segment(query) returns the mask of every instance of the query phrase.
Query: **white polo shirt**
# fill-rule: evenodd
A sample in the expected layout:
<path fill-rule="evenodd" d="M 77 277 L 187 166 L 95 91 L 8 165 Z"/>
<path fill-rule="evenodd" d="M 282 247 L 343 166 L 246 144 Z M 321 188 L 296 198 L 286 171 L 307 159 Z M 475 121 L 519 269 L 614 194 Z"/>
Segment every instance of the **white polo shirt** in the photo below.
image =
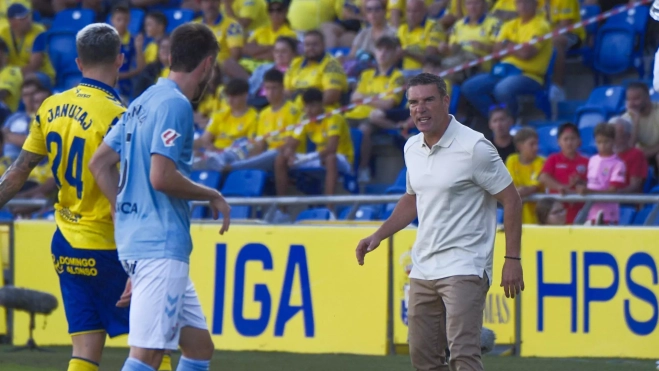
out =
<path fill-rule="evenodd" d="M 493 144 L 481 134 L 463 125 L 450 116 L 451 122 L 439 142 L 430 148 L 425 144 L 423 132 L 407 140 L 404 150 L 405 161 L 407 168 L 407 193 L 415 195 L 419 222 L 416 240 L 412 250 L 413 267 L 410 274 L 411 278 L 429 280 L 439 279 L 457 275 L 477 275 L 482 278 L 484 271 L 492 282 L 493 249 L 496 230 L 496 213 L 497 201 L 492 195 L 500 192 L 512 183 L 512 179 Z"/>

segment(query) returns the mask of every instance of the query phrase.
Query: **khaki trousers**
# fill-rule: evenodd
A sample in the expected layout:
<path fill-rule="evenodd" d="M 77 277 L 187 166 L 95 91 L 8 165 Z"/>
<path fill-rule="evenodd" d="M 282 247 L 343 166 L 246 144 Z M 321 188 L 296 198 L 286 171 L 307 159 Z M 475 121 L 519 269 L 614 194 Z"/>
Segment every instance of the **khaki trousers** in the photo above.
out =
<path fill-rule="evenodd" d="M 410 355 L 413 367 L 419 371 L 484 371 L 481 359 L 481 345 L 480 340 L 486 295 L 489 289 L 488 278 L 484 273 L 483 278 L 476 276 L 455 276 L 437 280 L 428 280 L 410 279 L 408 318 Z M 450 352 L 450 362 L 446 363 L 446 351 L 447 345 Z"/>

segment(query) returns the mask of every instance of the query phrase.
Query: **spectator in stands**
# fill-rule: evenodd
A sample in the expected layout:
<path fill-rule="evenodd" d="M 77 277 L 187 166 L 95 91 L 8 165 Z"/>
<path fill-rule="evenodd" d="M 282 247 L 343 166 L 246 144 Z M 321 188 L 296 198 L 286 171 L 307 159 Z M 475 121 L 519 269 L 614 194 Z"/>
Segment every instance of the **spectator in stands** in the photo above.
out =
<path fill-rule="evenodd" d="M 285 75 L 285 89 L 289 98 L 295 98 L 298 107 L 302 107 L 301 94 L 305 89 L 312 88 L 317 88 L 323 92 L 323 104 L 327 107 L 335 108 L 339 106 L 340 101 L 342 94 L 346 93 L 348 88 L 346 75 L 344 70 L 340 63 L 325 51 L 324 36 L 317 30 L 307 31 L 304 37 L 304 57 L 295 58 Z"/>
<path fill-rule="evenodd" d="M 341 0 L 335 2 L 335 9 L 337 16 L 336 20 L 322 24 L 321 29 L 324 34 L 327 48 L 344 47 L 351 47 L 358 32 L 360 31 L 363 18 L 359 3 L 354 0 Z"/>
<path fill-rule="evenodd" d="M 506 22 L 518 17 L 516 5 L 516 0 L 497 0 L 491 8 L 491 14 L 495 17 L 501 20 L 501 22 Z M 546 14 L 546 0 L 538 0 L 538 13 L 542 15 Z"/>
<path fill-rule="evenodd" d="M 406 0 L 386 0 L 386 18 L 391 26 L 398 29 L 405 19 L 406 13 Z M 428 12 L 429 18 L 436 19 L 440 18 L 446 9 L 447 0 L 424 0 L 425 4 L 428 8 Z"/>
<path fill-rule="evenodd" d="M 490 108 L 489 117 L 489 127 L 492 132 L 492 142 L 495 146 L 502 160 L 505 163 L 509 155 L 514 154 L 516 150 L 515 146 L 516 144 L 510 134 L 510 130 L 514 122 L 511 114 L 504 105 L 496 105 Z"/>
<path fill-rule="evenodd" d="M 130 22 L 130 9 L 122 4 L 113 8 L 110 20 L 111 25 L 116 29 L 122 40 L 121 51 L 124 57 L 122 66 L 120 68 L 118 85 L 120 95 L 128 99 L 131 95 L 133 86 L 132 81 L 134 77 L 138 76 L 145 66 L 145 62 L 143 50 L 144 48 L 144 36 L 141 34 L 133 37 L 128 30 L 128 26 Z"/>
<path fill-rule="evenodd" d="M 9 112 L 15 112 L 18 108 L 21 97 L 21 89 L 23 82 L 23 75 L 19 67 L 8 65 L 9 54 L 9 50 L 8 46 L 4 40 L 0 37 L 0 118 L 3 122 Z"/>
<path fill-rule="evenodd" d="M 25 109 L 24 111 L 17 112 L 8 117 L 3 126 L 2 131 L 4 139 L 4 147 L 3 151 L 4 155 L 12 161 L 17 158 L 28 135 L 31 122 L 34 118 L 37 111 L 43 101 L 50 95 L 50 91 L 44 86 L 36 75 L 29 75 L 23 83 L 21 94 Z"/>
<path fill-rule="evenodd" d="M 560 126 L 558 130 L 558 142 L 562 152 L 551 154 L 548 158 L 542 170 L 539 180 L 551 193 L 558 193 L 562 194 L 573 193 L 577 190 L 577 186 L 585 186 L 587 181 L 588 159 L 577 152 L 581 142 L 579 131 L 576 125 L 572 123 L 565 123 Z M 577 203 L 572 203 L 564 206 L 567 210 L 567 223 L 572 224 L 583 204 Z"/>
<path fill-rule="evenodd" d="M 248 79 L 249 75 L 245 69 L 238 63 L 242 55 L 242 51 L 244 44 L 244 35 L 242 26 L 237 20 L 225 14 L 220 13 L 219 9 L 220 5 L 220 0 L 201 0 L 202 17 L 196 19 L 195 22 L 204 23 L 216 34 L 220 48 L 218 55 L 218 61 L 225 75 L 234 78 L 239 78 Z"/>
<path fill-rule="evenodd" d="M 167 35 L 159 40 L 158 47 L 158 59 L 151 63 L 147 64 L 140 74 L 136 77 L 134 86 L 133 87 L 133 98 L 135 98 L 143 93 L 147 88 L 156 83 L 159 78 L 166 78 L 169 74 L 169 68 L 170 62 L 169 58 L 170 50 L 170 40 Z"/>
<path fill-rule="evenodd" d="M 235 142 L 253 138 L 256 133 L 258 114 L 255 109 L 247 105 L 247 100 L 249 88 L 247 81 L 242 79 L 233 79 L 226 86 L 224 90 L 227 97 L 227 107 L 219 111 L 212 114 L 211 120 L 201 137 L 194 142 L 194 149 L 205 148 L 207 152 L 206 154 L 208 158 L 214 157 L 218 164 L 216 169 L 223 169 L 225 160 L 223 152 L 227 151 Z M 241 154 L 241 158 L 245 158 L 247 154 Z"/>
<path fill-rule="evenodd" d="M 249 150 L 247 159 L 240 159 L 238 151 L 227 151 L 222 161 L 216 161 L 216 158 L 209 158 L 207 164 L 208 168 L 226 171 L 245 169 L 258 169 L 266 171 L 273 171 L 275 160 L 282 146 L 286 143 L 287 139 L 293 133 L 286 130 L 286 126 L 298 124 L 300 120 L 300 111 L 295 107 L 294 103 L 285 99 L 283 82 L 285 77 L 279 70 L 271 69 L 264 75 L 264 88 L 266 92 L 266 97 L 269 104 L 259 115 L 257 127 L 257 137 L 261 139 L 253 143 L 253 147 Z M 303 153 L 307 143 L 301 143 L 297 149 L 297 153 Z"/>
<path fill-rule="evenodd" d="M 386 11 L 383 0 L 366 0 L 364 8 L 366 19 L 368 23 L 367 27 L 361 29 L 353 41 L 351 50 L 347 60 L 353 60 L 363 53 L 373 56 L 375 55 L 375 45 L 377 40 L 384 36 L 397 37 L 397 29 L 388 24 L 386 18 Z"/>
<path fill-rule="evenodd" d="M 625 194 L 636 193 L 643 193 L 644 182 L 648 175 L 648 163 L 643 152 L 639 149 L 630 145 L 630 139 L 632 131 L 632 123 L 628 120 L 619 116 L 610 119 L 609 123 L 615 127 L 615 151 L 619 158 L 625 163 L 626 173 L 625 187 L 619 190 L 619 193 Z"/>
<path fill-rule="evenodd" d="M 553 198 L 544 198 L 537 203 L 535 211 L 538 222 L 539 225 L 562 226 L 566 224 L 566 209 L 562 203 Z"/>
<path fill-rule="evenodd" d="M 486 55 L 492 51 L 500 26 L 499 20 L 491 16 L 487 15 L 487 4 L 485 0 L 465 0 L 467 14 L 466 17 L 456 22 L 451 31 L 448 42 L 443 42 L 438 45 L 439 52 L 443 57 L 442 66 L 446 69 L 454 67 Z M 460 83 L 471 74 L 472 70 L 466 70 L 453 74 L 448 77 L 453 83 Z M 484 64 L 476 68 L 489 73 L 489 64 Z"/>
<path fill-rule="evenodd" d="M 326 169 L 325 184 L 325 195 L 334 195 L 339 174 L 351 173 L 354 156 L 354 152 L 348 125 L 341 115 L 326 116 L 323 120 L 308 123 L 301 129 L 296 129 L 294 135 L 290 137 L 275 161 L 275 173 L 276 191 L 278 196 L 286 196 L 289 182 L 288 173 L 290 169 L 305 167 L 317 168 L 322 167 Z M 304 91 L 302 98 L 304 105 L 304 118 L 313 118 L 326 112 L 323 102 L 323 93 L 315 88 L 310 88 Z M 308 154 L 297 154 L 298 146 L 308 140 L 316 145 L 316 151 Z"/>
<path fill-rule="evenodd" d="M 8 47 L 8 63 L 12 66 L 19 67 L 24 75 L 31 73 L 42 73 L 52 82 L 55 76 L 55 72 L 46 51 L 46 35 L 44 26 L 38 23 L 32 22 L 32 14 L 29 8 L 20 3 L 13 3 L 7 10 L 7 16 L 10 24 L 0 29 L 0 36 Z"/>
<path fill-rule="evenodd" d="M 538 178 L 545 162 L 544 158 L 538 155 L 538 134 L 533 128 L 527 127 L 523 127 L 515 134 L 514 141 L 519 153 L 510 154 L 506 161 L 506 166 L 511 175 L 518 192 L 522 198 L 538 193 L 542 192 L 544 189 Z M 522 217 L 522 223 L 527 224 L 533 224 L 537 223 L 536 210 L 536 204 L 531 202 L 527 202 L 523 204 Z"/>
<path fill-rule="evenodd" d="M 351 127 L 358 127 L 363 134 L 361 146 L 361 162 L 359 166 L 358 178 L 361 183 L 370 183 L 370 170 L 369 166 L 371 154 L 371 136 L 375 128 L 380 129 L 397 129 L 401 126 L 388 118 L 385 111 L 393 108 L 400 104 L 403 94 L 404 76 L 395 66 L 397 59 L 396 53 L 398 46 L 397 40 L 388 36 L 383 36 L 376 42 L 376 52 L 377 68 L 365 70 L 361 75 L 356 89 L 351 96 L 351 102 L 359 102 L 366 98 L 374 98 L 369 104 L 361 104 L 344 115 Z M 400 92 L 382 97 L 378 95 L 382 93 L 389 92 L 396 88 L 400 88 Z"/>
<path fill-rule="evenodd" d="M 605 194 L 618 193 L 620 189 L 625 188 L 626 172 L 625 163 L 614 153 L 615 133 L 615 128 L 607 123 L 600 123 L 594 129 L 594 135 L 598 153 L 589 159 L 588 168 L 588 181 L 586 186 L 582 185 L 577 186 L 580 194 Z M 596 225 L 616 225 L 619 221 L 619 203 L 593 203 L 588 214 L 588 221 Z"/>
<path fill-rule="evenodd" d="M 221 12 L 229 17 L 237 20 L 246 32 L 246 34 L 255 30 L 261 27 L 267 26 L 269 22 L 267 9 L 266 0 L 224 0 L 221 4 Z"/>
<path fill-rule="evenodd" d="M 483 116 L 487 117 L 487 109 L 495 102 L 506 104 L 512 114 L 516 116 L 518 112 L 517 99 L 519 95 L 532 94 L 543 89 L 544 79 L 552 53 L 552 44 L 548 41 L 544 41 L 532 45 L 528 44 L 510 54 L 502 59 L 500 64 L 495 66 L 490 74 L 481 74 L 473 77 L 466 81 L 462 87 L 462 94 Z M 519 17 L 503 25 L 497 39 L 494 51 L 525 43 L 550 31 L 550 26 L 542 15 L 537 15 L 537 0 L 518 0 L 516 4 Z"/>
<path fill-rule="evenodd" d="M 14 0 L 10 1 L 4 1 L 0 2 L 0 29 L 3 28 L 9 24 L 8 22 L 7 11 L 10 6 L 14 4 L 21 4 L 32 11 L 33 7 L 36 11 L 38 11 L 43 17 L 45 13 L 40 11 L 37 6 L 40 1 L 46 1 L 50 2 L 52 0 L 32 0 L 34 1 L 26 0 Z M 33 6 L 33 2 L 35 3 Z"/>
<path fill-rule="evenodd" d="M 435 21 L 428 18 L 428 11 L 426 5 L 423 0 L 407 0 L 406 17 L 407 22 L 399 27 L 397 34 L 401 44 L 401 55 L 403 58 L 403 70 L 411 71 L 415 71 L 414 74 L 418 73 L 421 68 L 425 55 L 439 54 L 437 47 L 445 38 L 445 34 L 440 24 Z"/>
<path fill-rule="evenodd" d="M 626 107 L 627 111 L 623 117 L 629 119 L 633 125 L 632 135 L 630 143 L 633 147 L 638 143 L 639 148 L 643 151 L 650 164 L 656 167 L 659 166 L 659 103 L 651 101 L 650 96 L 649 88 L 645 83 L 639 82 L 635 82 L 628 85 L 626 92 Z"/>
<path fill-rule="evenodd" d="M 152 11 L 147 14 L 144 21 L 145 36 L 151 40 L 146 44 L 144 52 L 144 59 L 146 64 L 149 64 L 158 61 L 159 57 L 159 45 L 161 40 L 166 37 L 166 30 L 168 21 L 166 16 L 161 11 Z"/>
<path fill-rule="evenodd" d="M 274 63 L 264 64 L 255 69 L 249 80 L 250 88 L 250 95 L 252 98 L 261 97 L 265 97 L 265 90 L 263 86 L 263 79 L 266 72 L 272 69 L 276 69 L 284 74 L 288 70 L 293 60 L 297 55 L 297 47 L 298 43 L 295 38 L 287 37 L 279 37 L 276 41 L 273 50 Z"/>
<path fill-rule="evenodd" d="M 288 15 L 292 28 L 297 32 L 305 32 L 319 29 L 323 23 L 330 22 L 336 18 L 336 1 L 318 0 L 311 1 L 307 0 L 291 0 Z"/>
<path fill-rule="evenodd" d="M 297 38 L 296 33 L 291 29 L 286 17 L 288 11 L 287 2 L 283 0 L 270 0 L 268 3 L 268 12 L 270 21 L 267 25 L 257 28 L 250 36 L 248 42 L 244 49 L 244 54 L 258 60 L 265 60 L 272 61 L 274 46 L 278 38 L 282 37 Z"/>
<path fill-rule="evenodd" d="M 552 102 L 559 102 L 566 99 L 564 88 L 565 80 L 565 64 L 568 51 L 578 49 L 585 40 L 585 28 L 581 27 L 560 35 L 556 35 L 552 38 L 555 51 L 555 58 L 553 74 L 553 83 L 550 90 L 550 98 Z M 560 29 L 581 21 L 580 8 L 579 0 L 549 0 L 549 17 L 554 30 Z"/>

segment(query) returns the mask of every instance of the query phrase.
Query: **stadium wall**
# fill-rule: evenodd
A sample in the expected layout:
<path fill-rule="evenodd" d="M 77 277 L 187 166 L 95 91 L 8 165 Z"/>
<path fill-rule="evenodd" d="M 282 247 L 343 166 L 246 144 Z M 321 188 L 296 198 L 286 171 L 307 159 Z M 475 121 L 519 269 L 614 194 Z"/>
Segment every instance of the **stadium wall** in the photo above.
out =
<path fill-rule="evenodd" d="M 384 242 L 377 253 L 368 255 L 365 267 L 355 263 L 354 248 L 359 240 L 373 231 L 376 226 L 232 226 L 230 234 L 219 236 L 216 225 L 204 224 L 191 227 L 195 249 L 191 258 L 192 273 L 217 349 L 280 351 L 307 353 L 329 353 L 386 354 L 392 345 L 406 344 L 407 339 L 405 294 L 410 261 L 408 253 L 414 241 L 415 229 L 407 229 L 395 235 L 388 254 Z M 523 250 L 526 290 L 522 296 L 518 322 L 515 301 L 504 297 L 499 285 L 505 247 L 504 233 L 498 232 L 494 253 L 494 275 L 484 314 L 484 325 L 495 331 L 498 344 L 514 344 L 521 330 L 522 356 L 557 357 L 616 357 L 655 358 L 659 334 L 656 323 L 659 315 L 657 264 L 659 257 L 659 228 L 559 228 L 530 226 L 523 229 Z M 54 225 L 50 222 L 19 221 L 15 223 L 16 278 L 17 286 L 46 291 L 59 297 L 57 278 L 48 253 Z M 39 344 L 69 344 L 62 306 L 47 319 L 47 326 L 36 325 L 35 336 Z M 23 344 L 27 338 L 28 315 L 17 312 L 14 322 L 14 344 Z M 111 340 L 110 346 L 126 346 L 125 337 Z M 387 304 L 391 295 L 393 305 Z"/>

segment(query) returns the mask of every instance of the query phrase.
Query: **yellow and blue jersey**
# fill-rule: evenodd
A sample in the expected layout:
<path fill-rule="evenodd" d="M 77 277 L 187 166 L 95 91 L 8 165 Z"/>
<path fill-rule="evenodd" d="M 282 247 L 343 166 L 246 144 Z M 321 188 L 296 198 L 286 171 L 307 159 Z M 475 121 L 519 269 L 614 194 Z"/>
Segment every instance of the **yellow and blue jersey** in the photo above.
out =
<path fill-rule="evenodd" d="M 348 89 L 347 76 L 341 64 L 334 58 L 330 55 L 326 53 L 319 60 L 312 60 L 302 57 L 298 57 L 293 60 L 290 67 L 285 74 L 284 85 L 286 90 L 298 93 L 304 90 L 312 87 L 324 91 L 335 89 L 345 93 Z M 302 108 L 301 94 L 298 94 L 296 101 L 297 106 Z"/>
<path fill-rule="evenodd" d="M 148 42 L 145 47 L 144 50 L 144 56 L 145 64 L 149 64 L 158 61 L 159 47 L 158 42 L 154 40 Z"/>
<path fill-rule="evenodd" d="M 300 120 L 301 112 L 292 101 L 287 101 L 278 111 L 273 111 L 271 105 L 264 108 L 259 115 L 257 131 L 257 136 L 264 136 L 276 132 L 276 135 L 268 136 L 265 140 L 269 149 L 277 149 L 284 145 L 288 137 L 292 136 L 293 133 L 285 130 L 287 126 L 299 124 Z M 296 151 L 303 154 L 306 150 L 306 142 L 302 142 Z"/>
<path fill-rule="evenodd" d="M 193 22 L 206 24 L 214 32 L 219 44 L 218 63 L 222 63 L 230 57 L 232 48 L 243 48 L 245 40 L 242 27 L 238 21 L 222 14 L 219 14 L 216 20 L 211 25 L 204 22 L 203 18 L 197 18 Z"/>
<path fill-rule="evenodd" d="M 109 202 L 102 193 L 88 168 L 89 161 L 111 127 L 119 120 L 125 109 L 112 87 L 98 81 L 84 78 L 77 87 L 50 97 L 42 104 L 38 111 L 23 149 L 36 154 L 47 156 L 58 188 L 58 201 L 55 205 L 57 226 L 71 246 L 78 249 L 107 250 L 115 250 L 114 231 Z"/>
<path fill-rule="evenodd" d="M 426 18 L 420 25 L 412 30 L 409 29 L 409 26 L 406 22 L 399 27 L 397 35 L 400 41 L 402 48 L 410 52 L 424 55 L 427 47 L 435 47 L 446 38 L 442 26 L 437 22 Z M 406 56 L 403 61 L 403 70 L 414 70 L 422 68 L 422 63 Z"/>
<path fill-rule="evenodd" d="M 290 28 L 288 24 L 283 24 L 278 30 L 274 30 L 271 25 L 267 25 L 259 28 L 255 30 L 249 38 L 247 42 L 252 42 L 259 45 L 268 46 L 274 46 L 276 40 L 280 37 L 289 37 L 297 40 L 297 34 Z"/>
<path fill-rule="evenodd" d="M 465 17 L 454 24 L 449 37 L 449 44 L 459 44 L 462 50 L 472 53 L 479 56 L 484 56 L 488 53 L 483 50 L 474 48 L 471 42 L 475 41 L 490 46 L 494 45 L 498 33 L 500 28 L 500 21 L 496 18 L 484 14 L 475 24 L 471 24 L 469 17 Z"/>
<path fill-rule="evenodd" d="M 340 137 L 336 153 L 345 156 L 349 163 L 353 165 L 354 157 L 354 151 L 349 126 L 343 117 L 339 115 L 333 116 L 325 117 L 322 121 L 310 122 L 301 129 L 296 130 L 294 137 L 301 142 L 307 138 L 316 145 L 316 151 L 319 152 L 325 150 L 331 137 L 336 136 Z"/>
<path fill-rule="evenodd" d="M 20 68 L 15 66 L 5 66 L 0 72 L 0 90 L 4 90 L 8 92 L 8 96 L 5 98 L 4 102 L 12 112 L 16 111 L 19 105 L 21 98 L 21 92 L 23 81 L 23 76 Z"/>
<path fill-rule="evenodd" d="M 516 44 L 520 44 L 528 42 L 535 37 L 539 37 L 551 31 L 549 24 L 542 15 L 536 15 L 533 19 L 523 24 L 521 18 L 516 18 L 504 24 L 501 29 L 497 37 L 498 42 L 508 41 Z M 538 83 L 543 84 L 545 75 L 551 58 L 553 48 L 550 40 L 545 40 L 534 45 L 539 51 L 533 58 L 525 60 L 521 59 L 511 53 L 500 61 L 513 65 L 522 71 L 524 75 L 536 80 Z"/>
<path fill-rule="evenodd" d="M 381 74 L 377 68 L 373 69 L 367 69 L 361 73 L 356 90 L 356 92 L 368 97 L 383 93 L 390 93 L 383 98 L 385 100 L 392 99 L 396 105 L 401 102 L 403 95 L 403 91 L 394 94 L 392 91 L 396 88 L 403 87 L 405 81 L 402 71 L 393 67 Z M 371 112 L 374 108 L 369 105 L 362 104 L 356 107 L 345 114 L 345 118 L 359 120 L 368 118 Z"/>
<path fill-rule="evenodd" d="M 120 68 L 119 71 L 124 73 L 129 72 L 136 62 L 135 59 L 136 53 L 134 39 L 130 33 L 126 32 L 123 36 L 121 36 L 122 41 L 121 48 L 121 53 L 123 53 L 124 57 L 123 63 Z M 132 79 L 123 79 L 118 81 L 118 85 L 120 93 L 127 96 L 130 95 L 132 87 Z"/>
<path fill-rule="evenodd" d="M 561 21 L 569 21 L 570 25 L 581 21 L 580 4 L 578 0 L 549 0 L 549 14 L 550 22 L 555 29 Z M 569 32 L 571 32 L 578 36 L 582 42 L 585 40 L 586 34 L 584 27 L 580 27 Z"/>
<path fill-rule="evenodd" d="M 34 22 L 27 34 L 21 39 L 16 36 L 8 25 L 0 29 L 0 36 L 8 46 L 9 52 L 9 65 L 21 68 L 29 64 L 32 53 L 43 53 L 43 61 L 39 71 L 54 79 L 55 72 L 53 67 L 46 52 L 46 31 L 43 25 Z"/>
<path fill-rule="evenodd" d="M 237 140 L 243 138 L 253 138 L 256 132 L 258 115 L 255 109 L 250 107 L 241 117 L 235 117 L 228 106 L 227 108 L 219 111 L 213 114 L 210 123 L 206 129 L 206 131 L 214 136 L 214 146 L 218 149 L 227 149 Z"/>

